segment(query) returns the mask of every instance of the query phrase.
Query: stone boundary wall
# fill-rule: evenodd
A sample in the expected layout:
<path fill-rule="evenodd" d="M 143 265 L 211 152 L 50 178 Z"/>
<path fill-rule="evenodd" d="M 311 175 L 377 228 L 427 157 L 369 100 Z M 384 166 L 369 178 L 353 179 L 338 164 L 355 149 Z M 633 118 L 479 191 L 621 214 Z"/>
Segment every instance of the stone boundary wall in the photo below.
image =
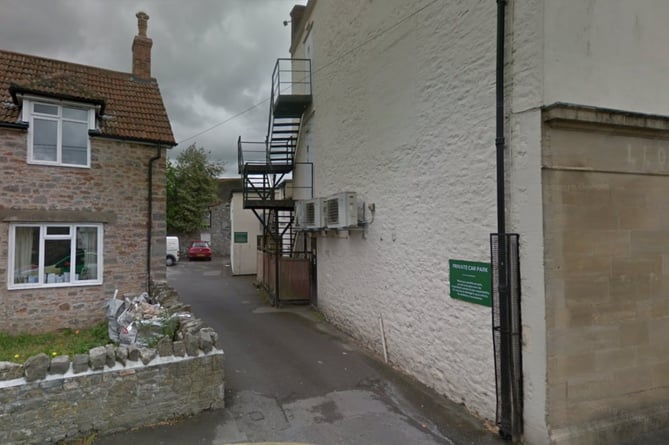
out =
<path fill-rule="evenodd" d="M 91 349 L 88 354 L 77 354 L 71 359 L 66 355 L 50 358 L 44 353 L 29 358 L 24 364 L 0 361 L 0 444 L 42 444 L 80 437 L 93 433 L 107 434 L 179 417 L 194 415 L 205 410 L 224 408 L 224 353 L 218 346 L 218 334 L 212 329 L 204 326 L 199 319 L 189 318 L 180 322 L 175 341 L 165 337 L 159 340 L 154 348 L 108 344 Z M 163 285 L 157 289 L 157 299 L 167 307 L 182 308 L 173 289 Z"/>
<path fill-rule="evenodd" d="M 221 350 L 213 349 L 207 354 L 201 353 L 197 356 L 184 356 L 156 357 L 146 366 L 141 360 L 135 361 L 128 360 L 125 366 L 118 361 L 111 367 L 106 366 L 101 370 L 88 369 L 78 375 L 71 367 L 62 375 L 50 374 L 41 380 L 27 381 L 25 377 L 11 380 L 0 381 L 0 444 L 44 444 L 77 437 L 95 432 L 107 434 L 182 416 L 193 415 L 208 409 L 222 408 L 224 404 L 224 381 L 223 354 Z M 144 352 L 145 357 L 151 356 L 150 352 Z"/>

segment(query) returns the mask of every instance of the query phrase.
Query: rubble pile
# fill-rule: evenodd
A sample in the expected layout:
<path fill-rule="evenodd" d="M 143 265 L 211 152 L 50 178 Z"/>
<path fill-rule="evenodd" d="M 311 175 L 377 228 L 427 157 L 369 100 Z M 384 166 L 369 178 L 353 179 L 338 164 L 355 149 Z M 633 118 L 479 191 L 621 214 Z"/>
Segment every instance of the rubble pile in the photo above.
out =
<path fill-rule="evenodd" d="M 107 317 L 109 324 L 109 336 L 111 341 L 125 345 L 136 345 L 140 347 L 156 347 L 162 338 L 173 340 L 185 341 L 189 335 L 197 335 L 205 327 L 203 322 L 192 315 L 190 306 L 180 302 L 176 291 L 166 285 L 155 285 L 152 292 L 153 296 L 143 293 L 137 296 L 125 295 L 119 300 L 117 291 L 107 304 Z M 210 328 L 207 332 L 215 334 Z"/>

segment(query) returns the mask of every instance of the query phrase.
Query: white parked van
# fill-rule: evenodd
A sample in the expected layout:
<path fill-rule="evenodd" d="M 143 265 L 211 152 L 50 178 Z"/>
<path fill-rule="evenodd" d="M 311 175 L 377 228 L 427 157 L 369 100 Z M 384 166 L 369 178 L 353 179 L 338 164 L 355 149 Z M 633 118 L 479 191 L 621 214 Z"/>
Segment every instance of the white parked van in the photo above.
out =
<path fill-rule="evenodd" d="M 175 236 L 166 236 L 166 266 L 172 266 L 178 262 L 180 258 L 179 238 Z"/>

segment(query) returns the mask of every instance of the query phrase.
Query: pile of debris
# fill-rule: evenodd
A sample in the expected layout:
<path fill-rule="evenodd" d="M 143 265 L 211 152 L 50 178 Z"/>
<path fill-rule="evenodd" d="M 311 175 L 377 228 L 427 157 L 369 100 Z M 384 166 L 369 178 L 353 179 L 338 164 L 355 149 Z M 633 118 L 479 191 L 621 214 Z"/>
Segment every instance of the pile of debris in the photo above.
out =
<path fill-rule="evenodd" d="M 153 287 L 152 296 L 145 292 L 136 296 L 126 294 L 122 298 L 118 298 L 118 290 L 115 291 L 113 296 L 107 303 L 108 334 L 111 341 L 123 345 L 135 345 L 139 347 L 155 347 L 160 340 L 166 337 L 170 340 L 183 340 L 187 333 L 192 334 L 201 330 L 204 326 L 203 322 L 193 316 L 190 310 L 190 306 L 180 303 L 176 291 L 168 286 L 157 285 Z"/>

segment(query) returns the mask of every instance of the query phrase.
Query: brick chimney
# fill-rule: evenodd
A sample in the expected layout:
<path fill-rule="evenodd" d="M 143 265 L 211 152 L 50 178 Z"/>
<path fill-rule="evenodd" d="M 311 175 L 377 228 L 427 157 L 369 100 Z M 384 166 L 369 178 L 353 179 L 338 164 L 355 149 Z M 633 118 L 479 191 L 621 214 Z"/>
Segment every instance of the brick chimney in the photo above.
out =
<path fill-rule="evenodd" d="M 136 15 L 138 22 L 138 34 L 134 38 L 132 46 L 132 72 L 135 77 L 145 79 L 151 79 L 151 57 L 152 39 L 147 37 L 147 24 L 149 17 L 146 13 L 140 11 Z"/>

